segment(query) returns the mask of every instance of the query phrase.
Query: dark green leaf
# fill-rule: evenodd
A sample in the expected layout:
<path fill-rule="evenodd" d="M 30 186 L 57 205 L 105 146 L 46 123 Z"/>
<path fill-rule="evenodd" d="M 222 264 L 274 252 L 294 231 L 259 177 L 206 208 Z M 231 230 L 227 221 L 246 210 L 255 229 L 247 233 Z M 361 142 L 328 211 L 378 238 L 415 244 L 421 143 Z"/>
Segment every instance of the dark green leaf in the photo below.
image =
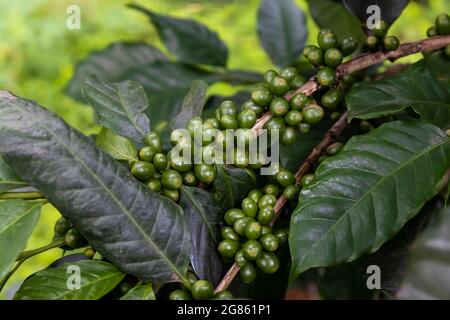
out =
<path fill-rule="evenodd" d="M 118 83 L 110 83 L 98 81 L 96 77 L 89 77 L 83 87 L 83 94 L 87 100 L 95 110 L 98 118 L 101 124 L 118 134 L 129 138 L 138 146 L 142 146 L 144 136 L 150 129 L 150 121 L 145 113 L 148 108 L 148 102 L 147 97 L 142 87 L 139 83 L 129 80 Z"/>
<path fill-rule="evenodd" d="M 446 134 L 430 124 L 415 121 L 411 122 L 392 122 L 384 125 L 366 135 L 352 138 L 339 154 L 323 162 L 316 171 L 317 182 L 310 187 L 302 190 L 299 200 L 299 205 L 292 215 L 290 234 L 290 246 L 293 263 L 291 274 L 292 279 L 309 268 L 321 266 L 329 266 L 352 261 L 364 254 L 374 252 L 385 242 L 394 236 L 408 220 L 415 216 L 425 202 L 434 196 L 438 191 L 438 185 L 444 173 L 450 166 L 450 139 Z"/>
<path fill-rule="evenodd" d="M 191 264 L 197 276 L 201 279 L 205 279 L 217 285 L 223 275 L 225 270 L 217 251 L 217 246 L 220 240 L 220 229 L 223 223 L 223 214 L 221 208 L 219 208 L 211 193 L 205 190 L 198 188 L 183 186 L 180 201 L 180 205 L 183 209 L 186 218 L 191 231 L 192 245 Z"/>
<path fill-rule="evenodd" d="M 0 157 L 0 193 L 10 190 L 23 187 L 27 184 L 24 182 L 18 177 L 14 173 L 6 162 Z"/>
<path fill-rule="evenodd" d="M 217 33 L 212 31 L 204 25 L 192 20 L 175 18 L 158 14 L 154 12 L 135 4 L 131 4 L 129 7 L 136 9 L 148 15 L 151 21 L 156 28 L 161 39 L 169 50 L 178 57 L 181 61 L 196 64 L 202 64 L 226 67 L 228 54 L 228 50 L 225 44 L 219 37 Z"/>
<path fill-rule="evenodd" d="M 110 154 L 114 158 L 117 160 L 121 160 L 130 162 L 133 161 L 138 161 L 138 157 L 137 150 L 133 143 L 128 139 L 113 133 L 110 129 L 103 127 L 100 132 L 96 137 L 96 144 L 102 149 Z"/>
<path fill-rule="evenodd" d="M 340 1 L 338 2 L 331 0 L 308 0 L 310 11 L 313 18 L 320 28 L 331 28 L 335 33 L 340 41 L 346 37 L 352 36 L 361 42 L 365 38 L 360 21 L 349 13 Z"/>
<path fill-rule="evenodd" d="M 87 78 L 92 75 L 97 76 L 102 81 L 112 82 L 123 81 L 122 74 L 129 69 L 140 65 L 144 65 L 156 61 L 163 61 L 167 60 L 164 54 L 154 47 L 150 45 L 142 43 L 134 43 L 118 42 L 112 44 L 105 48 L 99 51 L 93 52 L 75 67 L 75 72 L 68 86 L 67 91 L 70 96 L 78 100 L 84 101 L 81 90 Z"/>
<path fill-rule="evenodd" d="M 449 207 L 441 211 L 441 221 L 423 235 L 414 246 L 411 252 L 403 285 L 396 296 L 401 299 L 414 299 L 427 300 L 450 299 L 450 211 Z"/>
<path fill-rule="evenodd" d="M 34 102 L 16 97 L 7 92 L 0 92 L 0 149 L 4 158 L 14 171 L 32 186 L 36 188 L 89 240 L 90 244 L 106 258 L 122 270 L 144 280 L 163 282 L 176 280 L 186 274 L 189 261 L 191 240 L 181 209 L 178 205 L 166 198 L 150 191 L 147 186 L 134 179 L 128 169 L 116 161 L 106 153 L 95 146 L 94 141 L 71 128 L 60 119 Z"/>
<path fill-rule="evenodd" d="M 258 11 L 258 33 L 260 40 L 262 46 L 269 56 L 274 64 L 281 66 L 292 64 L 299 56 L 305 45 L 307 34 L 307 30 L 305 18 L 303 11 L 295 4 L 293 0 L 263 0 Z"/>
<path fill-rule="evenodd" d="M 449 78 L 443 78 L 443 81 L 437 80 L 435 72 L 426 66 L 432 64 L 425 61 L 421 61 L 406 70 L 384 80 L 368 82 L 357 83 L 346 96 L 349 113 L 349 118 L 370 119 L 391 114 L 397 113 L 408 107 L 412 107 L 423 119 L 432 123 L 442 128 L 446 128 L 450 127 L 450 87 L 446 81 Z M 446 62 L 445 67 L 449 68 L 450 63 Z"/>
<path fill-rule="evenodd" d="M 120 298 L 120 300 L 157 300 L 153 291 L 152 285 L 153 284 L 149 283 L 147 284 L 140 284 L 133 288 Z"/>
<path fill-rule="evenodd" d="M 362 23 L 366 23 L 367 19 L 373 14 L 373 12 L 367 13 L 368 7 L 372 5 L 376 5 L 380 8 L 381 18 L 382 20 L 386 21 L 389 25 L 393 23 L 400 15 L 409 2 L 409 0 L 343 0 L 344 4 L 351 13 L 359 18 Z"/>
<path fill-rule="evenodd" d="M 239 207 L 242 199 L 245 198 L 248 192 L 255 187 L 256 182 L 254 176 L 249 173 L 246 169 L 238 168 L 232 166 L 220 165 L 216 165 L 217 176 L 213 183 L 215 197 L 223 211 L 235 207 Z"/>
<path fill-rule="evenodd" d="M 0 248 L 2 248 L 0 255 L 0 281 L 4 278 L 11 266 L 16 260 L 21 251 L 25 249 L 28 240 L 38 220 L 42 203 L 43 202 L 39 202 L 20 200 L 11 200 L 9 201 L 0 201 Z"/>
<path fill-rule="evenodd" d="M 65 263 L 55 268 L 48 269 L 38 272 L 26 280 L 14 296 L 14 300 L 97 300 L 109 292 L 124 278 L 125 274 L 120 271 L 113 265 L 107 262 L 92 260 Z M 78 290 L 71 286 L 77 284 L 69 277 L 75 277 L 77 274 L 75 270 L 79 270 L 80 280 L 80 286 Z"/>
<path fill-rule="evenodd" d="M 262 74 L 257 72 L 242 70 L 227 70 L 224 81 L 228 82 L 234 85 L 247 84 L 256 84 L 264 81 L 264 78 Z"/>
<path fill-rule="evenodd" d="M 201 80 L 198 80 L 193 82 L 188 93 L 185 97 L 182 105 L 180 110 L 176 116 L 171 120 L 171 126 L 173 129 L 182 128 L 186 128 L 189 120 L 195 116 L 201 116 L 203 108 L 205 104 L 206 100 L 206 95 L 208 87 L 207 83 Z"/>
<path fill-rule="evenodd" d="M 130 70 L 123 77 L 137 81 L 143 86 L 149 97 L 150 101 L 150 106 L 147 110 L 147 114 L 155 126 L 161 121 L 169 121 L 179 112 L 184 98 L 188 92 L 191 85 L 194 80 L 202 80 L 209 84 L 214 82 L 221 81 L 225 78 L 225 74 L 213 73 L 174 62 L 166 63 L 154 63 Z"/>

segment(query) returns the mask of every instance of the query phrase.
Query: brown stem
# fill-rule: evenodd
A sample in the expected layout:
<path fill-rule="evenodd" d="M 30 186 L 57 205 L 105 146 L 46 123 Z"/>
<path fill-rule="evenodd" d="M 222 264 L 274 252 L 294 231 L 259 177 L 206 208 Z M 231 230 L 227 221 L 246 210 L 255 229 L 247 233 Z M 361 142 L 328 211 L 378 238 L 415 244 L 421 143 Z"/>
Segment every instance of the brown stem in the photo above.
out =
<path fill-rule="evenodd" d="M 397 50 L 386 52 L 381 51 L 379 52 L 363 54 L 339 66 L 336 71 L 338 79 L 341 79 L 347 75 L 387 60 L 394 61 L 402 57 L 421 52 L 431 52 L 445 47 L 450 44 L 450 36 L 439 36 L 414 42 L 402 44 Z M 285 97 L 288 101 L 297 94 L 302 92 L 309 96 L 313 95 L 320 87 L 314 77 L 296 90 L 286 94 Z M 260 118 L 252 129 L 253 134 L 255 137 L 259 135 L 266 122 L 272 118 L 272 114 L 268 112 Z"/>
<path fill-rule="evenodd" d="M 340 117 L 328 131 L 327 131 L 322 140 L 311 152 L 303 163 L 299 168 L 295 176 L 297 186 L 305 174 L 309 172 L 327 147 L 334 142 L 337 136 L 339 136 L 347 124 L 347 111 L 340 116 Z M 233 264 L 216 288 L 215 293 L 226 290 L 238 273 L 240 268 L 235 262 Z M 270 225 L 273 226 L 282 209 L 287 202 L 287 197 L 281 196 L 276 203 L 274 209 L 276 215 Z"/>

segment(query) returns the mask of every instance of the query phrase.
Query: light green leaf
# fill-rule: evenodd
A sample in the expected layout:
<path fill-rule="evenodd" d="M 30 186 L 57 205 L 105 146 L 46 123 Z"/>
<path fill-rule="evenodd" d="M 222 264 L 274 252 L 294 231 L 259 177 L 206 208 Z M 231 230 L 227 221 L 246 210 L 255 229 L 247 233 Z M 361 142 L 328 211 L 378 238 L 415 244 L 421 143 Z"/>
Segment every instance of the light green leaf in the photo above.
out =
<path fill-rule="evenodd" d="M 290 248 L 293 261 L 291 273 L 293 279 L 308 268 L 323 266 L 330 266 L 352 261 L 364 254 L 374 252 L 385 242 L 394 236 L 408 220 L 415 216 L 425 202 L 437 193 L 441 179 L 450 166 L 450 138 L 438 128 L 424 122 L 415 121 L 411 122 L 392 122 L 384 125 L 366 135 L 353 137 L 339 154 L 323 162 L 316 171 L 317 181 L 314 185 L 302 190 L 298 206 L 291 217 Z"/>
<path fill-rule="evenodd" d="M 157 300 L 153 291 L 152 285 L 153 284 L 149 283 L 147 284 L 141 284 L 131 289 L 124 295 L 119 299 L 121 300 Z"/>
<path fill-rule="evenodd" d="M 112 290 L 126 276 L 113 265 L 106 262 L 94 260 L 85 260 L 63 264 L 55 268 L 46 269 L 36 273 L 25 281 L 16 293 L 14 297 L 15 300 L 97 300 Z M 76 278 L 79 274 L 79 286 L 78 288 Z"/>
<path fill-rule="evenodd" d="M 0 281 L 3 279 L 18 256 L 25 249 L 28 239 L 31 235 L 33 230 L 35 227 L 39 217 L 42 201 L 9 200 L 11 201 L 0 201 Z"/>
<path fill-rule="evenodd" d="M 110 129 L 103 127 L 100 132 L 96 137 L 96 144 L 105 151 L 109 153 L 113 157 L 117 160 L 122 160 L 130 162 L 133 161 L 138 161 L 138 157 L 137 150 L 133 143 L 128 139 L 113 133 Z"/>

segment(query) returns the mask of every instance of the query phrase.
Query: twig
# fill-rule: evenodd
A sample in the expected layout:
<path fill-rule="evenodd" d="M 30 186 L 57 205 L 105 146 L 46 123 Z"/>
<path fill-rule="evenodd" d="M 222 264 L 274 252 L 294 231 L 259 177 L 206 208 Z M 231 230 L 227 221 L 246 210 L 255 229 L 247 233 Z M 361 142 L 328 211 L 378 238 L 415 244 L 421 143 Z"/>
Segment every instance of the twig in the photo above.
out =
<path fill-rule="evenodd" d="M 311 152 L 303 163 L 299 168 L 295 176 L 297 186 L 305 174 L 311 170 L 326 148 L 335 141 L 336 137 L 339 136 L 347 124 L 347 111 L 340 116 L 340 117 L 326 133 L 322 140 Z M 216 288 L 215 293 L 226 290 L 238 273 L 240 268 L 235 262 L 233 264 Z M 282 209 L 287 202 L 287 197 L 281 196 L 277 201 L 274 208 L 275 216 L 270 225 L 273 226 Z"/>
<path fill-rule="evenodd" d="M 22 199 L 27 199 L 31 200 L 40 199 L 44 199 L 44 197 L 42 193 L 38 192 L 8 192 L 0 194 L 0 200 Z"/>
<path fill-rule="evenodd" d="M 431 52 L 445 47 L 450 44 L 450 36 L 440 36 L 422 40 L 416 42 L 406 43 L 400 46 L 397 50 L 386 52 L 381 51 L 379 52 L 364 54 L 357 57 L 339 66 L 336 71 L 338 79 L 342 79 L 345 76 L 377 64 L 386 60 L 390 60 L 392 62 L 402 57 L 421 52 Z M 309 96 L 315 93 L 320 87 L 314 78 L 311 79 L 295 91 L 290 92 L 285 95 L 285 98 L 289 101 L 297 94 L 302 92 Z M 252 129 L 252 133 L 256 138 L 261 132 L 261 130 L 267 122 L 272 118 L 272 114 L 268 112 L 260 118 Z"/>

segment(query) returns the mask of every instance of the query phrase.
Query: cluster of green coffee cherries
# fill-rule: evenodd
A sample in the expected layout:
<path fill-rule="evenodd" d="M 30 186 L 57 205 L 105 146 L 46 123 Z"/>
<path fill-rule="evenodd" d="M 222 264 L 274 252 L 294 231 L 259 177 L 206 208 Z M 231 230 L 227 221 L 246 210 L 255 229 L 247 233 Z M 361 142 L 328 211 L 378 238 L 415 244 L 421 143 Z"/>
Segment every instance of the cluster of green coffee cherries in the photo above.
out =
<path fill-rule="evenodd" d="M 435 21 L 435 25 L 431 27 L 427 30 L 427 36 L 429 37 L 442 36 L 450 35 L 450 16 L 444 13 L 437 16 Z M 449 57 L 450 57 L 450 45 L 448 45 L 444 50 L 445 54 Z"/>
<path fill-rule="evenodd" d="M 369 34 L 366 39 L 366 46 L 368 50 L 373 52 L 381 50 L 388 51 L 392 51 L 398 49 L 400 45 L 400 41 L 397 37 L 388 35 L 387 34 L 389 26 L 385 21 L 381 21 L 378 27 L 372 30 L 371 29 Z"/>
<path fill-rule="evenodd" d="M 70 222 L 63 217 L 60 217 L 56 222 L 54 226 L 54 240 L 60 239 L 64 239 L 64 245 L 61 247 L 66 250 L 71 250 L 80 248 L 88 246 L 88 241 L 84 237 Z M 87 247 L 83 252 L 85 256 L 91 259 L 95 255 L 96 251 L 91 247 Z"/>
<path fill-rule="evenodd" d="M 187 281 L 189 281 L 190 288 L 189 289 L 184 285 L 180 283 L 180 289 L 175 290 L 170 293 L 169 298 L 171 300 L 220 300 L 224 300 L 233 299 L 232 293 L 226 290 L 214 294 L 214 288 L 211 282 L 204 280 L 198 280 L 194 273 L 188 271 L 187 277 Z"/>

